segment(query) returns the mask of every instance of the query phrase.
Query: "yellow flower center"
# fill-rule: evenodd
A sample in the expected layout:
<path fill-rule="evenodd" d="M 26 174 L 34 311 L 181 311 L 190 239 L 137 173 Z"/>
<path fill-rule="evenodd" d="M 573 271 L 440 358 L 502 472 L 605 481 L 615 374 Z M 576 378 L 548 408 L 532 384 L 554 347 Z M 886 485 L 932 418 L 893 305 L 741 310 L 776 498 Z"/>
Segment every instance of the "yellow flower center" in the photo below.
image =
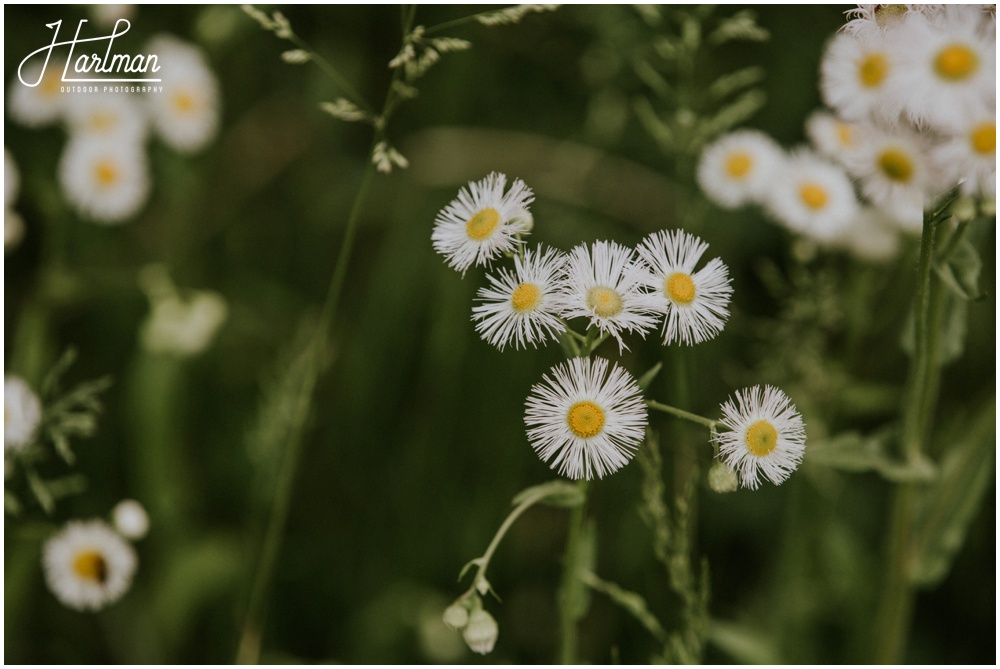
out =
<path fill-rule="evenodd" d="M 489 237 L 499 225 L 500 219 L 499 213 L 494 208 L 486 208 L 473 215 L 466 224 L 466 231 L 468 236 L 475 241 L 482 241 Z"/>
<path fill-rule="evenodd" d="M 959 81 L 968 77 L 978 69 L 978 56 L 966 46 L 961 44 L 952 44 L 939 51 L 934 62 L 934 68 L 938 75 L 945 79 L 953 81 Z"/>
<path fill-rule="evenodd" d="M 522 313 L 534 309 L 538 304 L 541 298 L 541 292 L 536 285 L 529 283 L 521 283 L 514 290 L 511 297 L 511 302 L 515 311 Z"/>
<path fill-rule="evenodd" d="M 620 312 L 622 308 L 622 300 L 618 293 L 612 289 L 598 286 L 590 289 L 587 296 L 587 304 L 598 316 L 606 318 L 614 316 Z"/>
<path fill-rule="evenodd" d="M 829 197 L 825 188 L 813 182 L 807 182 L 800 187 L 799 192 L 800 197 L 804 204 L 814 210 L 819 210 L 825 206 Z"/>
<path fill-rule="evenodd" d="M 44 97 L 51 97 L 59 94 L 59 89 L 62 75 L 57 72 L 57 71 L 50 68 L 45 71 L 40 88 Z"/>
<path fill-rule="evenodd" d="M 995 154 L 996 134 L 995 123 L 985 123 L 975 128 L 970 135 L 971 144 L 973 148 L 977 153 L 985 155 L 990 154 Z"/>
<path fill-rule="evenodd" d="M 887 5 L 875 5 L 875 22 L 881 27 L 885 27 L 895 20 L 905 15 L 908 7 L 904 4 L 889 4 Z"/>
<path fill-rule="evenodd" d="M 696 292 L 695 286 L 691 278 L 687 273 L 677 272 L 670 275 L 666 280 L 664 286 L 664 291 L 667 297 L 675 303 L 688 304 L 695 298 Z"/>
<path fill-rule="evenodd" d="M 195 100 L 193 96 L 185 92 L 179 92 L 174 94 L 173 101 L 175 108 L 182 113 L 188 113 L 194 110 L 195 106 Z"/>
<path fill-rule="evenodd" d="M 880 53 L 870 53 L 861 60 L 858 65 L 858 76 L 863 86 L 867 88 L 872 88 L 881 84 L 888 74 L 889 68 L 889 64 L 884 54 Z"/>
<path fill-rule="evenodd" d="M 777 444 L 778 433 L 775 427 L 765 420 L 760 420 L 750 426 L 745 435 L 745 442 L 748 449 L 753 455 L 760 457 L 766 456 L 774 450 Z"/>
<path fill-rule="evenodd" d="M 725 171 L 729 176 L 737 179 L 741 179 L 749 173 L 753 164 L 752 158 L 749 154 L 742 152 L 737 152 L 729 155 L 726 160 L 725 167 Z"/>
<path fill-rule="evenodd" d="M 73 571 L 82 579 L 92 581 L 100 584 L 104 583 L 107 577 L 107 564 L 103 556 L 97 551 L 90 550 L 82 552 L 75 557 L 73 564 Z"/>
<path fill-rule="evenodd" d="M 597 435 L 602 431 L 605 423 L 604 411 L 595 403 L 586 400 L 578 402 L 571 406 L 567 414 L 567 423 L 571 431 L 580 438 L 589 438 Z"/>
<path fill-rule="evenodd" d="M 101 161 L 94 167 L 94 174 L 99 186 L 106 187 L 112 186 L 118 179 L 118 171 L 115 165 L 109 161 Z"/>
<path fill-rule="evenodd" d="M 844 146 L 852 146 L 854 139 L 854 132 L 852 127 L 848 124 L 840 122 L 836 122 L 836 128 L 837 136 L 840 143 Z"/>
<path fill-rule="evenodd" d="M 882 172 L 891 180 L 904 183 L 910 181 L 914 172 L 914 165 L 908 154 L 900 149 L 891 148 L 882 152 L 878 159 L 878 165 Z"/>
<path fill-rule="evenodd" d="M 91 129 L 96 132 L 103 133 L 109 131 L 113 128 L 115 121 L 115 117 L 111 114 L 100 112 L 91 117 L 90 122 Z"/>

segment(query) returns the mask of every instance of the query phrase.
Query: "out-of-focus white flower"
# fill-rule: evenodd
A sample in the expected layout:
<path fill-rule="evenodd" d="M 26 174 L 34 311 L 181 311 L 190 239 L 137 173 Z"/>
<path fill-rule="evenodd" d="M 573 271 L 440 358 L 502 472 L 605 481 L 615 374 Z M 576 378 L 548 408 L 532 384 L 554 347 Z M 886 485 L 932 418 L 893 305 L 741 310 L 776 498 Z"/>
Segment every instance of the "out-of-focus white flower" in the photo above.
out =
<path fill-rule="evenodd" d="M 834 239 L 848 226 L 852 217 L 856 215 L 858 204 L 852 184 L 844 171 L 807 150 L 799 150 L 790 155 L 783 168 L 775 177 L 768 193 L 766 204 L 773 216 L 792 230 L 821 242 Z"/>
<path fill-rule="evenodd" d="M 545 375 L 543 381 L 533 386 L 526 402 L 525 420 L 529 441 L 540 458 L 561 474 L 573 479 L 601 478 L 616 471 L 628 463 L 644 437 L 647 420 L 646 406 L 636 380 L 625 370 L 615 365 L 602 358 L 574 358 L 551 369 L 551 376 Z"/>
<path fill-rule="evenodd" d="M 840 118 L 850 121 L 868 120 L 874 118 L 892 122 L 898 115 L 898 108 L 887 104 L 887 93 L 891 82 L 898 77 L 899 59 L 896 48 L 887 35 L 880 30 L 854 33 L 839 33 L 830 40 L 822 59 L 820 69 L 820 88 L 824 102 L 836 111 Z"/>
<path fill-rule="evenodd" d="M 691 345 L 711 339 L 721 332 L 729 315 L 728 306 L 732 292 L 727 266 L 718 258 L 711 259 L 701 270 L 694 270 L 709 245 L 702 240 L 681 230 L 657 232 L 645 238 L 636 251 L 651 271 L 646 286 L 655 298 L 659 311 L 664 314 L 663 335 L 665 344 L 676 343 Z"/>
<path fill-rule="evenodd" d="M 560 297 L 560 310 L 565 318 L 585 317 L 603 334 L 611 335 L 617 340 L 620 350 L 626 348 L 622 338 L 623 330 L 644 334 L 656 325 L 657 298 L 646 293 L 643 289 L 647 277 L 645 267 L 636 262 L 633 250 L 614 242 L 598 241 L 591 245 L 581 244 L 571 251 L 565 266 L 565 276 Z"/>
<path fill-rule="evenodd" d="M 517 349 L 555 338 L 566 328 L 558 313 L 559 299 L 558 292 L 565 255 L 553 249 L 542 250 L 540 245 L 535 253 L 527 249 L 523 259 L 515 255 L 515 271 L 501 270 L 498 277 L 491 275 L 487 276 L 490 286 L 479 289 L 477 297 L 483 303 L 473 308 L 473 320 L 482 338 L 502 351 L 505 346 L 513 343 Z"/>
<path fill-rule="evenodd" d="M 698 184 L 713 201 L 725 208 L 735 208 L 748 203 L 759 202 L 766 191 L 769 181 L 782 162 L 783 152 L 773 140 L 762 132 L 750 130 L 740 130 L 723 136 L 704 149 L 700 158 L 697 169 Z"/>
<path fill-rule="evenodd" d="M 859 123 L 843 121 L 825 110 L 816 110 L 808 117 L 805 125 L 806 133 L 817 152 L 841 165 L 846 165 L 853 161 L 856 155 L 864 145 L 864 125 Z"/>
<path fill-rule="evenodd" d="M 146 156 L 140 145 L 131 142 L 107 140 L 103 138 L 89 136 L 71 139 L 65 148 L 58 168 L 59 180 L 68 201 L 84 216 L 97 223 L 106 224 L 115 224 L 124 222 L 138 213 L 145 203 L 150 192 L 150 182 Z"/>
<path fill-rule="evenodd" d="M 202 149 L 215 135 L 220 121 L 220 99 L 218 82 L 202 53 L 197 47 L 170 35 L 161 35 L 154 38 L 147 44 L 146 53 L 155 54 L 161 69 L 158 74 L 162 80 L 163 92 L 149 95 L 147 99 L 154 129 L 167 145 L 180 152 L 189 153 Z"/>
<path fill-rule="evenodd" d="M 804 424 L 795 407 L 781 390 L 771 386 L 755 387 L 736 392 L 736 401 L 729 400 L 720 407 L 723 414 L 722 424 L 729 430 L 717 433 L 714 438 L 719 447 L 720 456 L 730 468 L 738 473 L 743 487 L 755 489 L 759 486 L 759 477 L 763 476 L 776 485 L 782 483 L 797 468 L 803 457 L 806 437 Z"/>
<path fill-rule="evenodd" d="M 103 27 L 113 27 L 119 19 L 125 19 L 129 20 L 135 17 L 137 10 L 136 4 L 92 4 L 89 9 L 91 17 L 96 23 Z"/>
<path fill-rule="evenodd" d="M 7 110 L 12 119 L 24 126 L 35 128 L 53 124 L 62 118 L 65 108 L 67 97 L 60 89 L 64 63 L 50 60 L 42 73 L 43 67 L 42 62 L 33 61 L 21 70 L 21 76 L 26 83 L 38 85 L 30 86 L 25 84 L 15 75 L 8 87 L 6 101 Z"/>
<path fill-rule="evenodd" d="M 82 611 L 101 609 L 121 598 L 130 587 L 137 565 L 137 557 L 131 545 L 101 520 L 70 521 L 54 536 L 47 541 L 43 549 L 43 563 L 46 581 L 50 590 L 65 606 Z"/>
<path fill-rule="evenodd" d="M 151 312 L 141 327 L 141 343 L 149 352 L 188 356 L 197 355 L 208 348 L 218 330 L 225 321 L 228 314 L 228 308 L 222 296 L 213 291 L 191 291 L 185 296 L 180 295 L 170 278 L 167 269 L 161 265 L 152 265 L 145 267 L 140 275 L 140 285 L 147 294 L 151 303 Z"/>
<path fill-rule="evenodd" d="M 31 444 L 41 423 L 42 415 L 42 406 L 38 397 L 28 384 L 20 377 L 13 375 L 6 375 L 4 387 L 4 429 L 5 451 L 16 452 Z"/>
<path fill-rule="evenodd" d="M 506 178 L 504 174 L 494 172 L 478 182 L 471 182 L 459 191 L 458 197 L 437 214 L 431 238 L 435 251 L 445 256 L 449 266 L 463 273 L 472 265 L 489 265 L 493 259 L 505 252 L 513 251 L 520 242 L 517 236 L 527 234 L 524 222 L 531 219 L 526 215 L 528 206 L 533 200 L 533 192 L 521 179 L 516 179 L 505 194 Z"/>
<path fill-rule="evenodd" d="M 859 180 L 862 193 L 874 204 L 891 209 L 895 203 L 918 201 L 922 206 L 930 204 L 952 184 L 941 184 L 928 159 L 929 148 L 923 136 L 916 132 L 902 127 L 889 130 L 874 126 L 867 126 L 863 148 L 854 154 L 849 162 L 848 169 Z"/>
<path fill-rule="evenodd" d="M 476 653 L 484 655 L 492 652 L 498 637 L 498 625 L 493 616 L 483 609 L 473 611 L 463 632 L 463 637 L 471 650 Z"/>
<path fill-rule="evenodd" d="M 72 137 L 98 137 L 110 142 L 115 141 L 138 143 L 145 139 L 147 131 L 147 119 L 139 104 L 129 95 L 96 92 L 73 97 L 66 105 L 66 118 Z"/>
<path fill-rule="evenodd" d="M 996 197 L 996 126 L 995 115 L 977 117 L 958 132 L 932 148 L 931 161 L 946 175 L 946 180 L 952 184 L 961 182 L 961 189 L 964 194 L 972 196 Z"/>
<path fill-rule="evenodd" d="M 886 213 L 883 209 L 876 207 L 863 207 L 853 219 L 850 224 L 831 245 L 842 248 L 861 260 L 876 263 L 889 261 L 897 256 L 900 246 L 900 223 Z"/>
<path fill-rule="evenodd" d="M 117 503 L 112 512 L 112 519 L 115 529 L 124 537 L 131 540 L 137 540 L 145 537 L 149 529 L 149 517 L 143 506 L 135 500 L 127 499 Z"/>

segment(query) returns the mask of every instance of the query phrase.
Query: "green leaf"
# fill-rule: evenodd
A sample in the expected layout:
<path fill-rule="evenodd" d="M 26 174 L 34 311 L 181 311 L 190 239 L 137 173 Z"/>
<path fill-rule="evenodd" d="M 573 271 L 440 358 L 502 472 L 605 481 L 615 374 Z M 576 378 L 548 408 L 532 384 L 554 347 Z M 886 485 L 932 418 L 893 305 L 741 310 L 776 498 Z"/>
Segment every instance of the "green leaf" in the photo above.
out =
<path fill-rule="evenodd" d="M 650 384 L 662 369 L 662 362 L 659 362 L 644 373 L 638 380 L 638 385 L 643 391 L 647 390 Z"/>
<path fill-rule="evenodd" d="M 720 100 L 739 90 L 749 87 L 763 80 L 765 73 L 764 68 L 757 66 L 750 66 L 722 76 L 710 84 L 706 90 L 707 95 L 715 100 Z"/>
<path fill-rule="evenodd" d="M 994 462 L 996 450 L 996 409 L 994 396 L 963 436 L 950 446 L 941 464 L 941 474 L 922 499 L 917 521 L 917 556 L 911 576 L 912 581 L 919 586 L 930 587 L 944 579 L 963 544 L 969 526 L 981 507 L 983 497 L 994 477 Z"/>
<path fill-rule="evenodd" d="M 22 506 L 16 495 L 9 491 L 5 490 L 4 496 L 5 508 L 5 514 L 12 516 L 19 516 L 22 510 Z"/>
<path fill-rule="evenodd" d="M 708 42 L 714 45 L 722 44 L 726 42 L 735 40 L 763 42 L 770 38 L 770 33 L 756 23 L 756 14 L 751 10 L 744 10 L 722 20 L 719 25 L 708 37 Z"/>
<path fill-rule="evenodd" d="M 968 238 L 963 238 L 954 247 L 943 262 L 935 265 L 935 271 L 944 284 L 958 297 L 970 301 L 979 299 L 982 294 L 979 288 L 979 278 L 982 267 L 982 262 L 977 249 Z"/>
<path fill-rule="evenodd" d="M 884 431 L 876 435 L 867 437 L 854 432 L 843 433 L 817 444 L 810 444 L 807 448 L 805 458 L 812 465 L 820 465 L 851 472 L 859 473 L 873 471 L 893 482 L 924 482 L 934 479 L 936 472 L 933 463 L 925 458 L 911 464 L 896 460 L 888 455 L 888 445 L 897 438 L 893 431 Z"/>
<path fill-rule="evenodd" d="M 662 643 L 667 641 L 667 635 L 659 621 L 649 609 L 645 599 L 640 595 L 634 592 L 625 590 L 615 583 L 603 580 L 588 570 L 582 574 L 582 580 L 591 588 L 605 594 L 642 624 L 656 639 Z"/>
<path fill-rule="evenodd" d="M 943 302 L 939 307 L 943 312 L 940 317 L 940 329 L 937 335 L 937 360 L 939 364 L 943 365 L 960 358 L 964 351 L 968 316 L 968 302 L 964 299 L 955 296 L 953 292 L 949 291 L 936 297 Z M 903 350 L 912 357 L 914 350 L 914 316 L 911 308 L 901 334 L 901 345 Z"/>
<path fill-rule="evenodd" d="M 696 147 L 716 136 L 747 120 L 766 104 L 766 96 L 762 90 L 752 89 L 743 93 L 732 103 L 726 106 L 716 113 L 715 116 L 699 124 L 695 137 L 692 141 L 692 145 Z"/>
<path fill-rule="evenodd" d="M 648 99 L 644 97 L 637 97 L 633 103 L 633 107 L 640 122 L 662 151 L 666 153 L 672 153 L 675 143 L 674 132 L 656 113 Z"/>

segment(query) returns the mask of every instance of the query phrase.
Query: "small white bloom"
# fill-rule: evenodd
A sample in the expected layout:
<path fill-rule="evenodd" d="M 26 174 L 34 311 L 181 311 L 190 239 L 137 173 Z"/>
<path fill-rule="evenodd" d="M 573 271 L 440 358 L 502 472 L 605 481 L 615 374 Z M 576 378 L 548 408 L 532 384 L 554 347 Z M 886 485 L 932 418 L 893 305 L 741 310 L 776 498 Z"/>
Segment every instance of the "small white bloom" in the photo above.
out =
<path fill-rule="evenodd" d="M 656 324 L 656 298 L 644 292 L 643 287 L 647 277 L 645 267 L 636 261 L 632 250 L 614 242 L 599 241 L 589 246 L 582 244 L 571 250 L 565 266 L 565 277 L 562 289 L 560 310 L 565 318 L 585 317 L 590 319 L 589 325 L 597 328 L 601 333 L 613 336 L 617 341 L 621 350 L 626 348 L 621 335 L 623 330 L 640 332 L 642 336 Z"/>
<path fill-rule="evenodd" d="M 515 255 L 515 271 L 501 270 L 498 276 L 487 276 L 490 286 L 479 289 L 477 295 L 482 304 L 473 308 L 473 320 L 482 338 L 502 351 L 512 341 L 517 349 L 555 338 L 566 328 L 558 313 L 559 302 L 558 289 L 565 255 L 550 248 L 543 252 L 540 245 L 537 251 L 526 250 L 523 260 Z"/>
<path fill-rule="evenodd" d="M 887 93 L 890 83 L 898 76 L 899 64 L 894 45 L 886 34 L 878 30 L 865 30 L 854 34 L 839 33 L 830 40 L 822 59 L 820 67 L 820 87 L 823 99 L 828 106 L 836 110 L 840 118 L 851 121 L 867 120 L 873 117 L 892 122 L 898 115 L 898 108 L 887 104 Z"/>
<path fill-rule="evenodd" d="M 776 142 L 762 132 L 750 130 L 739 130 L 723 136 L 704 149 L 699 160 L 697 171 L 698 184 L 707 195 L 721 207 L 732 209 L 748 203 L 759 202 L 773 174 L 782 162 L 783 152 Z"/>
<path fill-rule="evenodd" d="M 121 223 L 136 215 L 146 202 L 150 189 L 150 182 L 146 157 L 141 147 L 131 142 L 111 141 L 93 137 L 82 137 L 68 141 L 64 151 L 58 169 L 60 183 L 67 199 L 81 214 L 97 223 L 106 224 Z"/>
<path fill-rule="evenodd" d="M 625 370 L 614 364 L 610 369 L 607 359 L 574 358 L 551 369 L 551 376 L 546 374 L 541 382 L 533 386 L 526 402 L 525 420 L 529 441 L 539 457 L 562 475 L 573 479 L 603 477 L 616 471 L 629 462 L 643 439 L 647 422 L 646 406 L 636 380 Z"/>
<path fill-rule="evenodd" d="M 468 623 L 470 618 L 468 609 L 464 606 L 460 604 L 452 604 L 446 608 L 443 614 L 442 619 L 446 626 L 454 630 L 462 630 Z"/>
<path fill-rule="evenodd" d="M 13 375 L 6 375 L 4 389 L 4 425 L 5 451 L 17 451 L 31 444 L 41 423 L 42 415 L 42 406 L 40 400 L 28 384 L 20 377 Z"/>
<path fill-rule="evenodd" d="M 136 143 L 145 139 L 147 128 L 147 120 L 143 111 L 139 105 L 131 96 L 107 93 L 91 93 L 86 95 L 75 96 L 66 105 L 66 117 L 71 136 L 89 136 L 102 137 L 109 141 L 121 141 Z"/>
<path fill-rule="evenodd" d="M 478 182 L 471 182 L 459 191 L 458 197 L 441 210 L 436 217 L 431 239 L 435 250 L 446 257 L 449 266 L 463 273 L 472 265 L 489 265 L 492 259 L 506 252 L 513 251 L 520 242 L 517 236 L 527 234 L 524 224 L 528 206 L 533 200 L 533 192 L 520 179 L 516 179 L 505 194 L 506 175 L 494 172 Z"/>
<path fill-rule="evenodd" d="M 85 521 L 70 521 L 54 536 L 47 541 L 43 549 L 43 564 L 48 587 L 59 600 L 68 607 L 83 611 L 100 609 L 120 599 L 130 587 L 137 565 L 137 558 L 133 547 L 105 523 L 99 520 Z"/>
<path fill-rule="evenodd" d="M 658 312 L 665 315 L 663 327 L 664 344 L 678 343 L 691 345 L 712 339 L 721 332 L 729 315 L 728 306 L 732 292 L 727 266 L 716 257 L 696 272 L 695 267 L 709 245 L 700 239 L 681 230 L 657 232 L 643 240 L 636 250 L 651 270 L 646 285 L 656 302 Z"/>
<path fill-rule="evenodd" d="M 994 115 L 977 117 L 954 135 L 943 141 L 932 149 L 931 160 L 945 175 L 945 181 L 951 184 L 961 183 L 962 193 L 972 196 L 996 197 L 996 123 Z"/>
<path fill-rule="evenodd" d="M 937 129 L 961 129 L 974 118 L 989 114 L 995 106 L 996 84 L 996 37 L 984 35 L 980 23 L 981 10 L 977 7 L 951 5 L 944 8 L 933 22 L 921 13 L 909 13 L 900 27 L 896 38 L 901 64 L 898 77 L 890 84 L 891 94 L 905 110 L 909 118 L 918 124 L 931 126 Z"/>
<path fill-rule="evenodd" d="M 471 650 L 476 653 L 484 655 L 490 653 L 493 649 L 497 640 L 499 631 L 497 623 L 493 616 L 483 609 L 473 611 L 463 632 L 463 637 Z"/>
<path fill-rule="evenodd" d="M 720 407 L 723 415 L 722 423 L 730 430 L 717 433 L 715 438 L 720 454 L 729 468 L 739 473 L 742 486 L 757 489 L 761 475 L 776 485 L 787 479 L 800 463 L 804 454 L 806 434 L 803 422 L 795 407 L 782 391 L 772 386 L 757 386 L 736 392 L 736 403 L 731 398 Z"/>
<path fill-rule="evenodd" d="M 215 136 L 220 120 L 220 99 L 218 82 L 201 51 L 195 46 L 169 35 L 161 35 L 152 39 L 147 46 L 146 53 L 157 54 L 161 70 L 158 74 L 163 80 L 164 92 L 146 97 L 154 129 L 167 145 L 185 154 L 201 150 Z"/>
<path fill-rule="evenodd" d="M 27 127 L 37 128 L 52 124 L 61 119 L 65 108 L 66 97 L 60 90 L 64 64 L 50 59 L 42 74 L 43 64 L 35 59 L 21 71 L 21 77 L 29 84 L 37 84 L 33 86 L 26 85 L 15 75 L 8 87 L 6 101 L 7 110 L 13 120 Z"/>
<path fill-rule="evenodd" d="M 117 503 L 112 512 L 112 519 L 115 529 L 124 537 L 131 540 L 137 540 L 145 537 L 149 529 L 149 517 L 143 506 L 135 500 L 127 499 Z"/>
<path fill-rule="evenodd" d="M 808 117 L 805 125 L 806 133 L 817 152 L 841 165 L 845 165 L 851 162 L 859 151 L 864 145 L 864 126 L 858 123 L 844 121 L 824 110 L 816 110 Z"/>
<path fill-rule="evenodd" d="M 151 312 L 142 325 L 140 335 L 143 346 L 150 352 L 171 354 L 184 357 L 196 355 L 207 349 L 228 315 L 228 307 L 223 297 L 214 291 L 193 291 L 182 297 L 174 285 L 165 266 L 154 264 L 144 268 L 140 274 L 140 285 L 147 294 L 151 303 Z"/>
<path fill-rule="evenodd" d="M 890 129 L 868 126 L 865 131 L 864 147 L 852 157 L 847 169 L 859 180 L 862 193 L 876 205 L 892 208 L 896 203 L 918 201 L 922 206 L 931 204 L 943 190 L 928 160 L 928 147 L 923 136 L 914 131 L 902 128 Z"/>
<path fill-rule="evenodd" d="M 819 241 L 826 241 L 837 237 L 857 212 L 858 204 L 852 184 L 844 171 L 807 150 L 800 150 L 790 155 L 783 168 L 774 178 L 767 198 L 766 205 L 774 217 L 794 231 Z"/>

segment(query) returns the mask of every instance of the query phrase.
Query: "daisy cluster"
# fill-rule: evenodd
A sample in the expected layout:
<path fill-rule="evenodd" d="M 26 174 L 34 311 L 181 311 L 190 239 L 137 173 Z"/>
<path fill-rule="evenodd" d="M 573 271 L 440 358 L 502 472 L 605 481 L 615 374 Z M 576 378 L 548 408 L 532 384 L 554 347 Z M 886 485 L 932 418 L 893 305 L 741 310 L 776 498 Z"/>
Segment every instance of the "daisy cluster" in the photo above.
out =
<path fill-rule="evenodd" d="M 525 422 L 530 443 L 540 458 L 561 474 L 574 479 L 602 478 L 627 464 L 643 440 L 647 424 L 646 404 L 637 380 L 627 370 L 603 358 L 589 357 L 598 342 L 613 336 L 622 352 L 625 332 L 644 336 L 659 324 L 663 344 L 693 345 L 716 337 L 725 327 L 732 290 L 727 266 L 717 257 L 701 263 L 709 245 L 683 230 L 659 231 L 648 236 L 634 249 L 607 240 L 578 245 L 567 253 L 540 245 L 527 249 L 523 238 L 531 233 L 535 222 L 528 208 L 534 198 L 530 187 L 516 179 L 508 190 L 506 175 L 494 173 L 465 187 L 436 217 L 431 243 L 451 267 L 464 273 L 472 266 L 491 266 L 494 260 L 507 255 L 514 264 L 487 276 L 487 285 L 479 289 L 471 317 L 482 339 L 501 350 L 510 345 L 519 348 L 560 339 L 574 357 L 554 367 L 532 388 L 526 403 Z M 749 440 L 759 438 L 759 425 L 750 437 L 743 424 L 727 418 L 720 422 L 742 435 L 717 442 L 729 468 L 739 470 L 745 486 L 756 487 L 758 470 L 778 484 L 800 461 L 805 438 L 787 439 L 802 422 L 775 423 L 755 452 Z M 762 407 L 751 390 L 751 401 L 740 405 L 765 424 L 777 404 L 769 390 Z M 576 318 L 586 323 L 587 336 L 579 334 L 569 325 Z M 784 397 L 783 412 L 791 406 Z"/>
<path fill-rule="evenodd" d="M 811 146 L 785 151 L 764 133 L 744 129 L 721 137 L 702 153 L 697 175 L 700 188 L 721 207 L 734 208 L 747 204 L 759 205 L 790 230 L 827 246 L 845 249 L 872 261 L 894 256 L 901 233 L 920 233 L 924 210 L 956 186 L 965 197 L 978 199 L 983 211 L 995 210 L 996 172 L 995 139 L 996 56 L 995 13 L 993 5 L 862 5 L 851 13 L 854 17 L 829 42 L 820 66 L 820 91 L 828 108 L 815 111 L 805 123 Z"/>
<path fill-rule="evenodd" d="M 42 561 L 46 583 L 58 600 L 67 607 L 82 611 L 97 611 L 117 601 L 129 590 L 138 565 L 137 553 L 129 541 L 143 538 L 148 530 L 149 520 L 143 507 L 135 500 L 123 500 L 112 511 L 113 526 L 100 519 L 84 521 L 75 520 L 67 522 L 60 531 L 47 540 L 42 549 Z"/>
<path fill-rule="evenodd" d="M 200 49 L 168 34 L 151 39 L 143 52 L 158 55 L 162 90 L 142 93 L 114 91 L 114 86 L 93 85 L 85 92 L 69 92 L 61 80 L 64 63 L 48 62 L 42 71 L 42 62 L 25 68 L 24 81 L 41 81 L 37 86 L 28 87 L 15 77 L 7 90 L 7 111 L 12 120 L 30 129 L 60 124 L 67 130 L 68 138 L 58 165 L 58 180 L 67 200 L 80 215 L 96 223 L 110 225 L 122 223 L 136 215 L 148 200 L 151 184 L 146 148 L 147 139 L 154 134 L 170 148 L 185 154 L 200 150 L 215 136 L 219 121 L 219 93 L 217 80 Z"/>

